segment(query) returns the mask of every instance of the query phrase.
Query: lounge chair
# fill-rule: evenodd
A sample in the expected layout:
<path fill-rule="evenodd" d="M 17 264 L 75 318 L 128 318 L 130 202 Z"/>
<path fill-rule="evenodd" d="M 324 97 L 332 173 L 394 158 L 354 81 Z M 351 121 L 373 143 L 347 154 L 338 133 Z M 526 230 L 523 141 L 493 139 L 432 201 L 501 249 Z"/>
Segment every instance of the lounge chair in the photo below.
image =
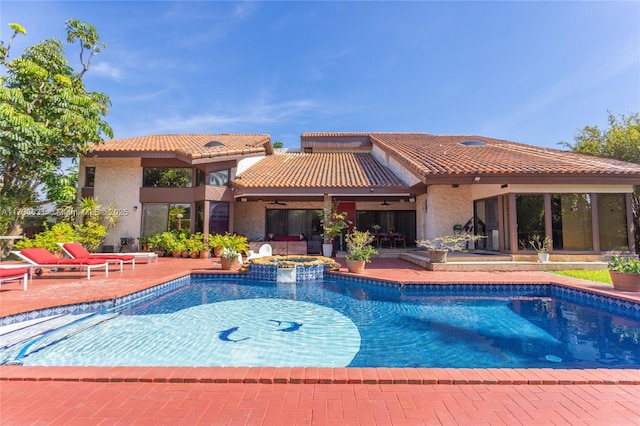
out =
<path fill-rule="evenodd" d="M 247 260 L 269 256 L 272 256 L 272 246 L 269 244 L 264 244 L 259 247 L 258 253 L 256 253 L 250 250 L 248 255 Z"/>
<path fill-rule="evenodd" d="M 123 269 L 123 263 L 132 263 L 132 269 L 135 269 L 135 256 L 129 255 L 110 253 L 90 253 L 82 244 L 75 242 L 69 243 L 57 243 L 70 258 L 77 259 L 95 259 L 104 260 L 110 263 L 115 263 L 119 264 L 121 272 Z"/>
<path fill-rule="evenodd" d="M 37 268 L 47 268 L 49 269 L 65 267 L 73 268 L 74 267 L 87 270 L 87 279 L 90 279 L 90 274 L 92 269 L 105 268 L 105 276 L 108 276 L 108 264 L 105 260 L 97 259 L 79 259 L 59 258 L 55 256 L 50 252 L 43 248 L 28 248 L 17 251 L 12 251 L 12 253 Z M 35 274 L 38 274 L 37 269 Z"/>
<path fill-rule="evenodd" d="M 19 279 L 23 280 L 23 290 L 26 291 L 27 287 L 28 279 L 30 275 L 30 267 L 0 267 L 0 284 L 4 281 L 15 280 Z"/>

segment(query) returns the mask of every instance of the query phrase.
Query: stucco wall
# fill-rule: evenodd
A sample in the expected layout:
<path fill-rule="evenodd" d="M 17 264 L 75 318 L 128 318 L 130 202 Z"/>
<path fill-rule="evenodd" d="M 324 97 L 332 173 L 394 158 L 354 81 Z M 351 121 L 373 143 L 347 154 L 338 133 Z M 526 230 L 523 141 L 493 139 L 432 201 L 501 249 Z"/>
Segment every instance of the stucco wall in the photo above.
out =
<path fill-rule="evenodd" d="M 418 204 L 417 214 L 419 226 L 423 226 L 427 229 L 418 229 L 418 238 L 432 238 L 445 235 L 451 235 L 453 232 L 453 226 L 457 224 L 465 224 L 473 215 L 473 204 L 471 196 L 471 185 L 461 185 L 455 188 L 450 185 L 434 185 L 428 187 L 426 197 L 420 196 L 418 200 L 425 199 L 426 203 Z M 420 218 L 421 211 L 426 208 L 423 225 Z M 421 231 L 425 233 L 420 237 Z"/>
<path fill-rule="evenodd" d="M 120 238 L 125 237 L 137 238 L 140 234 L 142 208 L 139 202 L 139 193 L 142 182 L 142 169 L 140 159 L 118 158 L 102 158 L 98 159 L 87 159 L 81 166 L 95 166 L 95 182 L 94 195 L 100 204 L 106 206 L 112 203 L 120 213 L 117 223 L 114 228 L 109 229 L 104 245 L 113 245 L 116 250 L 120 247 Z"/>

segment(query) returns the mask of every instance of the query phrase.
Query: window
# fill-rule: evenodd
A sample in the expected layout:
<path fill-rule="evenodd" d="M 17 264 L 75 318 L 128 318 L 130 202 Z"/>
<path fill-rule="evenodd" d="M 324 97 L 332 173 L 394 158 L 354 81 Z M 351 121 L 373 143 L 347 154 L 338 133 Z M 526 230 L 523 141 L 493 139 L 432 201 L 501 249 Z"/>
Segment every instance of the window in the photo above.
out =
<path fill-rule="evenodd" d="M 533 235 L 537 235 L 544 239 L 545 235 L 545 219 L 544 196 L 543 194 L 516 195 L 516 217 L 518 245 L 518 250 L 532 250 L 528 242 L 532 240 Z"/>
<path fill-rule="evenodd" d="M 382 233 L 392 232 L 401 234 L 405 236 L 406 245 L 414 245 L 416 238 L 416 215 L 415 211 L 409 210 L 393 210 L 389 211 L 367 210 L 358 210 L 356 213 L 356 221 L 355 225 L 358 230 L 366 231 L 367 230 L 371 233 L 381 232 Z M 377 225 L 380 229 L 375 229 L 373 225 Z"/>
<path fill-rule="evenodd" d="M 598 224 L 600 235 L 600 249 L 608 251 L 629 251 L 627 231 L 626 202 L 624 194 L 597 194 L 598 216 Z"/>
<path fill-rule="evenodd" d="M 190 216 L 191 206 L 188 204 L 173 204 L 151 203 L 147 203 L 143 205 L 142 214 L 142 236 L 146 237 L 170 230 L 177 229 L 190 230 Z"/>
<path fill-rule="evenodd" d="M 209 172 L 209 185 L 216 186 L 226 186 L 229 181 L 229 170 L 223 170 L 219 171 Z"/>
<path fill-rule="evenodd" d="M 291 236 L 303 233 L 311 240 L 314 235 L 319 236 L 322 231 L 320 221 L 321 210 L 297 209 L 267 209 L 266 214 L 266 233 L 276 236 Z"/>
<path fill-rule="evenodd" d="M 552 230 L 553 248 L 559 250 L 571 250 L 584 251 L 593 249 L 592 221 L 591 200 L 590 194 L 584 194 L 574 193 L 572 194 L 551 194 L 551 200 Z"/>
<path fill-rule="evenodd" d="M 85 184 L 84 186 L 88 188 L 93 188 L 95 184 L 95 167 L 86 167 L 85 170 Z"/>
<path fill-rule="evenodd" d="M 144 168 L 143 173 L 143 187 L 192 187 L 192 173 L 191 168 Z"/>
<path fill-rule="evenodd" d="M 229 202 L 215 202 L 211 201 L 209 205 L 209 234 L 223 234 L 229 230 Z"/>

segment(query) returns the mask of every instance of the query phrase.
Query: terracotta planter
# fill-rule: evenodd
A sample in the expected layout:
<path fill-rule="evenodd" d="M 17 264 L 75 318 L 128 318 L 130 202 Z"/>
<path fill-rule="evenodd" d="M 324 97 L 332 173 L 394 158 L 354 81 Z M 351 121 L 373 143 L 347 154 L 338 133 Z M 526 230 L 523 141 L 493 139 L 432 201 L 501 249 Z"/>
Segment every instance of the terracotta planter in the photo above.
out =
<path fill-rule="evenodd" d="M 173 257 L 177 258 L 182 256 L 182 252 L 180 251 L 172 251 L 172 257 Z"/>
<path fill-rule="evenodd" d="M 236 257 L 232 257 L 234 258 L 220 258 L 220 261 L 222 270 L 229 270 L 233 269 L 237 266 L 238 262 L 238 258 Z"/>
<path fill-rule="evenodd" d="M 189 255 L 192 259 L 195 259 L 199 257 L 199 252 L 190 252 Z"/>
<path fill-rule="evenodd" d="M 363 273 L 365 266 L 365 261 L 363 260 L 348 260 L 347 258 L 346 262 L 347 268 L 349 272 L 354 273 Z"/>
<path fill-rule="evenodd" d="M 224 250 L 224 248 L 222 247 L 217 247 L 215 248 L 214 249 L 214 257 L 219 258 Z"/>
<path fill-rule="evenodd" d="M 429 253 L 430 263 L 446 263 L 448 250 L 429 250 Z"/>
<path fill-rule="evenodd" d="M 609 271 L 612 282 L 614 288 L 618 290 L 625 291 L 640 292 L 640 274 L 611 271 Z"/>
<path fill-rule="evenodd" d="M 209 256 L 209 250 L 201 250 L 199 253 L 199 258 L 202 259 L 207 259 Z"/>

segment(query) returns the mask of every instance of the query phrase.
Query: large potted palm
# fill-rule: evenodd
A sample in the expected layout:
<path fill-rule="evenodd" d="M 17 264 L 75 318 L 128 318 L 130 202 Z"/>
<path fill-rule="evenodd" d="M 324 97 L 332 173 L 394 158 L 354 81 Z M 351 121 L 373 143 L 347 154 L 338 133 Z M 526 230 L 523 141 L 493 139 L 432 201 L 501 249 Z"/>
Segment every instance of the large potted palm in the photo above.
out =
<path fill-rule="evenodd" d="M 337 212 L 337 204 L 334 203 L 330 208 L 325 208 L 321 216 L 321 222 L 323 229 L 322 235 L 323 241 L 323 255 L 326 257 L 331 257 L 333 253 L 333 242 L 335 238 L 341 234 L 342 230 L 348 226 L 347 216 L 347 212 Z"/>
<path fill-rule="evenodd" d="M 367 231 L 359 231 L 355 228 L 352 232 L 346 235 L 345 239 L 347 250 L 346 262 L 348 271 L 354 273 L 362 273 L 365 267 L 365 263 L 371 262 L 371 257 L 378 254 L 378 252 L 373 246 L 374 236 Z"/>

